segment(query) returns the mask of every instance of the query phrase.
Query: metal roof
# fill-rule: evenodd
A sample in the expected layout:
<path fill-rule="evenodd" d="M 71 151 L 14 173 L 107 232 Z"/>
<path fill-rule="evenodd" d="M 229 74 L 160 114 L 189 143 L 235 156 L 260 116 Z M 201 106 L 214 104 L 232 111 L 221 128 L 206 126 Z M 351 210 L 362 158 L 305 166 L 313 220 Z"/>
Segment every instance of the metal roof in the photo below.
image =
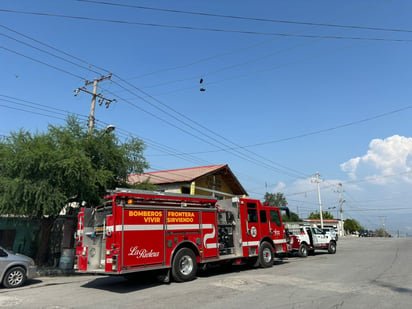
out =
<path fill-rule="evenodd" d="M 225 181 L 230 185 L 236 195 L 247 195 L 247 193 L 230 169 L 228 165 L 222 164 L 224 165 L 214 165 L 170 170 L 150 172 L 139 174 L 133 174 L 128 177 L 128 182 L 132 184 L 147 182 L 154 184 L 161 184 L 189 182 L 195 181 L 199 178 L 209 175 L 213 175 L 220 174 Z"/>

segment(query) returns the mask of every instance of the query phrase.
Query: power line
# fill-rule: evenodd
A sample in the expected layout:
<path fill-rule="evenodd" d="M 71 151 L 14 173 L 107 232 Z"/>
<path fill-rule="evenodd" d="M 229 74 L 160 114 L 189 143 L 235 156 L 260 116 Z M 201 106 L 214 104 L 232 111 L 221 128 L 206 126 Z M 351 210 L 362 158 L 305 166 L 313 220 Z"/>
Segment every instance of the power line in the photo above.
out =
<path fill-rule="evenodd" d="M 103 68 L 93 65 L 82 59 L 73 55 L 62 50 L 31 37 L 24 34 L 8 27 L 0 24 L 0 28 L 1 27 L 9 31 L 19 35 L 25 38 L 35 42 L 50 49 L 58 52 L 62 54 L 80 62 L 87 65 L 87 69 L 93 72 L 100 75 L 101 74 L 100 72 L 92 71 L 90 67 L 95 67 L 107 73 L 111 73 Z M 36 49 L 46 53 L 67 62 L 74 64 L 73 62 L 67 60 L 61 57 L 59 57 L 53 54 L 46 51 L 42 50 L 27 43 L 21 41 L 13 37 L 7 36 L 9 38 Z M 75 65 L 80 66 L 76 64 L 75 64 Z"/>
<path fill-rule="evenodd" d="M 153 107 L 163 112 L 177 121 L 187 126 L 193 130 L 197 132 L 218 143 L 221 143 L 214 137 L 204 133 L 205 130 L 233 144 L 237 147 L 240 145 L 235 144 L 226 138 L 219 134 L 202 125 L 181 113 L 176 111 L 147 93 L 141 90 L 118 76 L 117 76 L 121 81 L 125 83 L 149 97 L 153 100 L 177 114 L 187 120 L 187 121 L 183 122 L 179 119 L 163 109 L 147 100 L 137 95 L 138 98 L 144 101 L 149 104 Z M 299 173 L 296 171 L 291 169 L 284 166 L 280 167 L 289 171 L 285 172 L 278 168 L 262 162 L 258 161 L 248 155 L 231 152 L 236 156 L 248 161 L 264 167 L 273 169 L 278 172 L 289 173 L 291 176 L 290 172 L 295 173 Z M 27 46 L 31 47 L 68 62 L 72 64 L 77 65 L 71 61 L 67 61 L 67 60 L 59 56 L 57 56 L 47 51 L 42 50 L 37 48 L 30 44 L 28 44 L 19 40 L 15 39 L 17 41 Z M 280 165 L 253 152 L 249 150 L 246 150 L 254 155 L 259 157 L 279 166 Z M 202 131 L 186 123 L 189 121 L 202 128 Z M 218 146 L 221 150 L 228 152 L 232 151 L 228 145 L 223 145 L 227 147 L 226 149 Z M 176 126 L 167 120 L 166 122 L 182 131 L 180 127 Z M 160 118 L 156 115 L 152 113 L 149 113 L 153 116 L 165 122 L 165 120 Z M 136 95 L 129 90 L 119 84 L 116 84 L 120 87 Z M 182 130 L 185 132 L 190 134 L 195 137 L 200 138 L 190 133 L 186 130 Z M 211 143 L 205 140 L 206 139 L 201 139 L 201 140 L 210 144 Z M 31 37 L 25 36 L 27 38 L 32 39 Z M 51 67 L 58 69 L 57 67 L 53 66 Z M 142 107 L 138 109 L 143 110 Z M 211 145 L 217 146 L 212 143 Z M 21 35 L 21 33 L 15 32 Z M 297 177 L 294 174 L 293 177 Z M 5 36 L 12 38 L 6 35 Z M 48 46 L 50 45 L 44 44 Z M 35 41 L 39 42 L 38 40 Z"/>
<path fill-rule="evenodd" d="M 250 148 L 271 144 L 284 142 L 324 133 L 344 128 L 357 125 L 363 123 L 379 119 L 380 118 L 386 117 L 390 115 L 402 112 L 407 110 L 412 109 L 412 105 L 410 105 L 405 107 L 383 113 L 362 119 L 345 123 L 337 126 L 322 129 L 297 135 L 269 141 L 251 144 L 238 147 L 240 148 L 235 147 L 231 147 L 232 150 Z M 202 154 L 216 152 L 216 150 L 211 150 L 207 151 L 201 151 L 190 153 L 184 153 L 187 154 Z M 358 181 L 350 181 L 346 183 L 355 183 Z"/>
<path fill-rule="evenodd" d="M 270 169 L 274 171 L 288 175 L 292 177 L 296 177 L 296 174 L 293 174 L 289 171 L 278 168 L 255 159 L 246 154 L 242 154 L 234 151 L 229 147 L 223 143 L 219 141 L 214 137 L 195 127 L 186 122 L 181 120 L 163 109 L 125 87 L 114 81 L 114 84 L 127 91 L 133 95 L 147 103 L 153 107 L 161 111 L 185 126 L 191 129 L 211 140 L 208 140 L 185 129 L 181 127 L 170 121 L 163 118 L 158 115 L 148 111 L 135 104 L 124 98 L 120 98 L 121 100 L 138 109 L 167 124 L 201 141 L 219 149 L 220 150 L 231 154 L 244 160 L 259 166 Z M 182 114 L 179 115 L 183 116 Z"/>
<path fill-rule="evenodd" d="M 265 142 L 257 143 L 245 146 L 246 147 L 251 147 L 264 145 L 283 142 L 310 136 L 328 132 L 347 127 L 367 122 L 381 118 L 407 110 L 412 109 L 412 105 L 410 105 L 405 107 L 379 114 L 359 120 L 353 121 L 336 126 L 318 130 L 289 137 L 279 139 Z"/>
<path fill-rule="evenodd" d="M 298 25 L 312 26 L 323 27 L 340 28 L 347 29 L 368 30 L 375 31 L 394 32 L 407 33 L 412 33 L 412 30 L 399 29 L 378 27 L 371 27 L 351 25 L 343 25 L 326 23 L 322 23 L 306 22 L 285 20 L 273 19 L 240 16 L 219 14 L 200 12 L 188 11 L 169 9 L 149 7 L 134 5 L 121 4 L 102 1 L 86 0 L 75 0 L 81 2 L 85 2 L 104 5 L 114 6 L 147 10 L 172 13 L 201 16 L 212 17 L 217 17 L 227 19 L 241 20 L 261 22 L 272 23 L 278 23 Z"/>
<path fill-rule="evenodd" d="M 51 56 L 66 62 L 76 66 L 93 72 L 97 74 L 101 74 L 97 72 L 90 69 L 90 68 L 82 66 L 76 63 L 59 56 L 56 55 L 50 52 L 46 51 L 42 49 L 27 43 L 10 36 L 3 33 L 0 33 L 0 35 L 1 35 L 8 38 L 8 39 L 13 40 L 19 43 L 27 46 Z"/>
<path fill-rule="evenodd" d="M 0 94 L 0 101 L 2 101 L 20 106 L 26 107 L 26 108 L 22 108 L 5 105 L 0 105 L 0 107 L 6 108 L 43 116 L 50 118 L 54 118 L 60 120 L 65 120 L 68 118 L 63 118 L 55 115 L 67 116 L 71 114 L 83 119 L 86 123 L 88 116 L 71 112 L 46 105 L 5 95 Z M 152 147 L 168 154 L 169 155 L 199 164 L 205 164 L 205 162 L 210 165 L 212 164 L 204 160 L 200 161 L 199 159 L 189 155 L 185 156 L 179 155 L 177 150 L 165 145 L 160 144 L 152 140 L 143 137 L 137 136 L 138 138 L 143 140 L 146 144 Z M 117 135 L 125 137 L 131 136 L 132 138 L 136 134 L 118 127 L 117 127 L 116 130 L 118 132 Z M 96 125 L 103 128 L 110 124 L 108 123 L 96 120 L 97 124 L 102 123 L 102 125 Z M 38 110 L 47 112 L 49 114 L 38 112 Z M 32 109 L 36 109 L 35 111 L 27 109 L 28 108 Z M 23 102 L 25 103 L 18 103 Z M 1 98 L 2 97 L 6 99 Z"/>
<path fill-rule="evenodd" d="M 375 119 L 378 117 L 382 117 L 387 115 L 391 113 L 402 111 L 406 109 L 411 108 L 411 106 L 408 106 L 408 107 L 387 113 L 372 117 L 367 119 L 368 120 Z M 363 121 L 359 121 L 351 123 L 351 124 L 355 124 L 366 121 L 366 120 L 362 120 Z M 23 56 L 27 57 L 32 60 L 35 59 L 19 53 L 17 53 Z M 339 128 L 341 127 L 348 126 L 348 124 L 345 125 L 332 128 L 333 129 Z M 314 134 L 313 132 L 311 133 L 305 134 L 305 136 L 309 135 Z M 55 69 L 60 69 L 54 66 L 50 66 Z M 233 150 L 235 148 L 231 147 L 227 149 L 229 149 Z M 80 77 L 79 76 L 72 74 L 70 74 L 76 77 Z M 318 133 L 320 132 L 324 130 L 321 130 L 321 131 L 317 131 L 314 133 Z M 197 137 L 195 138 L 199 139 L 198 136 L 194 135 L 192 136 Z M 241 148 L 250 147 L 248 146 L 244 146 Z M 151 99 L 155 99 L 153 97 L 149 96 Z M 40 62 L 40 63 L 45 64 L 44 62 Z M 302 137 L 304 135 L 302 135 L 298 137 Z M 332 129 L 328 129 L 326 130 L 330 130 Z M 174 119 L 178 120 L 177 118 Z M 66 73 L 68 72 L 66 71 L 65 71 Z M 125 89 L 125 87 L 122 88 Z M 154 106 L 153 103 L 152 106 Z M 198 122 L 197 125 L 199 125 Z M 217 139 L 216 142 L 218 142 Z M 121 86 L 120 84 L 119 86 Z M 136 89 L 138 89 L 137 87 Z M 212 130 L 211 132 L 213 132 Z M 220 141 L 219 143 L 221 143 Z M 221 150 L 223 150 L 222 148 Z M 124 83 L 124 80 L 123 81 Z M 130 84 L 129 85 L 130 87 Z M 166 113 L 167 115 L 167 112 Z M 162 120 L 163 122 L 163 119 Z M 181 120 L 180 121 L 181 123 Z"/>
<path fill-rule="evenodd" d="M 3 49 L 5 49 L 27 58 L 34 61 L 48 66 L 55 69 L 71 75 L 81 79 L 83 78 L 70 72 L 66 70 L 61 69 L 57 67 L 46 63 L 29 56 L 20 53 L 6 48 Z M 133 106 L 137 108 L 162 121 L 167 123 L 172 126 L 180 130 L 181 130 L 183 129 L 182 128 L 176 125 L 171 122 L 159 117 L 155 114 L 147 111 L 139 107 L 127 100 L 123 99 L 123 101 L 127 102 Z M 204 139 L 202 139 L 186 130 L 183 130 L 183 131 L 192 136 L 205 142 L 215 146 L 215 145 L 211 143 Z M 15 108 L 13 109 L 24 111 L 28 112 L 27 111 L 27 110 L 20 109 Z M 37 112 L 34 112 L 34 113 L 46 116 L 48 116 Z M 125 88 L 118 84 L 121 88 L 125 89 Z M 54 117 L 60 119 L 64 120 L 62 118 Z M 242 156 L 237 155 L 240 157 Z M 148 102 L 147 99 L 146 102 Z M 8 106 L 3 106 L 6 107 Z"/>
<path fill-rule="evenodd" d="M 34 111 L 30 111 L 26 109 L 21 108 L 13 107 L 6 105 L 1 104 L 0 107 L 21 111 L 26 112 L 33 114 L 35 114 L 43 116 L 50 117 L 61 120 L 65 120 L 66 119 L 53 115 L 46 114 Z"/>
<path fill-rule="evenodd" d="M 10 103 L 22 106 L 31 108 L 35 108 L 36 110 L 40 110 L 57 114 L 64 115 L 72 114 L 77 116 L 78 117 L 83 118 L 87 118 L 88 117 L 80 114 L 69 112 L 69 111 L 41 104 L 26 100 L 21 99 L 6 95 L 0 94 L 0 100 Z M 14 102 L 17 101 L 19 102 Z"/>
<path fill-rule="evenodd" d="M 295 173 L 298 177 L 302 177 L 303 173 L 279 164 L 252 151 L 237 144 L 213 130 L 203 125 L 189 117 L 174 109 L 168 105 L 157 99 L 135 86 L 131 84 L 127 81 L 120 78 L 123 82 L 131 86 L 142 93 L 169 110 L 176 114 L 185 119 L 185 125 L 189 121 L 202 129 L 196 131 L 210 138 L 215 141 L 220 142 L 215 138 L 213 136 L 217 136 L 223 140 L 233 145 L 232 147 L 226 148 L 222 150 L 227 151 L 231 151 L 236 149 L 240 149 L 244 150 L 254 156 L 278 166 L 276 169 L 279 171 L 279 168 L 286 170 L 289 172 Z M 214 135 L 212 136 L 204 133 L 206 131 L 210 133 Z M 244 155 L 248 158 L 253 160 L 255 160 L 248 155 Z M 152 106 L 158 109 L 158 106 L 148 103 Z M 222 144 L 227 147 L 229 145 Z M 271 167 L 270 164 L 266 166 Z M 163 111 L 163 109 L 159 109 Z"/>
<path fill-rule="evenodd" d="M 133 25 L 163 28 L 184 30 L 201 31 L 221 33 L 232 33 L 250 35 L 286 37 L 298 38 L 321 39 L 348 40 L 365 41 L 398 42 L 403 42 L 408 43 L 412 42 L 412 39 L 394 39 L 371 37 L 336 36 L 332 35 L 319 35 L 299 34 L 285 33 L 267 32 L 255 31 L 235 30 L 219 28 L 200 27 L 190 26 L 166 25 L 168 24 L 148 23 L 127 21 L 99 18 L 88 17 L 67 15 L 50 13 L 35 12 L 12 10 L 4 9 L 0 9 L 0 12 L 18 14 L 53 17 L 88 21 L 112 23 L 128 25 Z"/>
<path fill-rule="evenodd" d="M 30 60 L 41 64 L 47 66 L 56 70 L 72 76 L 79 79 L 84 79 L 84 78 L 78 75 L 61 68 L 55 66 L 40 60 L 34 58 L 23 54 L 14 50 L 7 48 L 3 46 L 0 46 L 0 48 L 1 48 L 7 51 L 18 55 L 22 57 L 26 58 Z"/>

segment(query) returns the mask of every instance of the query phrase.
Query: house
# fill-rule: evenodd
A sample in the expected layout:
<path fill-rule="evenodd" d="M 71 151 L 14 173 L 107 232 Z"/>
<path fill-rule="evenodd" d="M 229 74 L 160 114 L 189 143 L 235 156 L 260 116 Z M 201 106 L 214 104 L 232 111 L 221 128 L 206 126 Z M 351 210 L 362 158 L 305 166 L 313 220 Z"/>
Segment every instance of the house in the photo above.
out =
<path fill-rule="evenodd" d="M 131 184 L 138 184 L 148 182 L 157 186 L 158 190 L 164 192 L 212 196 L 218 199 L 223 199 L 230 198 L 234 196 L 246 196 L 247 193 L 234 174 L 233 174 L 228 165 L 208 165 L 210 166 L 193 167 L 189 168 L 150 172 L 141 174 L 134 174 L 129 176 L 128 182 Z"/>

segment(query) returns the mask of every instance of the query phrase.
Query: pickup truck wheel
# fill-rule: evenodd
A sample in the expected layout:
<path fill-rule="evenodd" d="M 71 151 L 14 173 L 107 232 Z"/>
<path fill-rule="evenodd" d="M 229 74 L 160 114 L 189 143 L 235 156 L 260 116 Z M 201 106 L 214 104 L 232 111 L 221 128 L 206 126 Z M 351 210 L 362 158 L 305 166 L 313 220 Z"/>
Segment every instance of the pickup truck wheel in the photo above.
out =
<path fill-rule="evenodd" d="M 258 259 L 261 266 L 261 267 L 265 268 L 272 267 L 273 265 L 274 255 L 272 246 L 267 242 L 263 242 L 260 247 L 259 250 L 259 257 Z"/>
<path fill-rule="evenodd" d="M 333 240 L 332 243 L 331 241 L 328 248 L 328 252 L 331 254 L 335 254 L 336 252 L 336 244 Z"/>
<path fill-rule="evenodd" d="M 197 264 L 196 257 L 194 253 L 191 249 L 185 248 L 181 248 L 175 255 L 173 259 L 172 266 L 172 275 L 173 279 L 177 282 L 183 282 L 192 280 L 195 276 L 197 271 Z"/>
<path fill-rule="evenodd" d="M 299 249 L 298 253 L 300 257 L 307 257 L 308 255 L 308 248 L 306 244 L 301 244 Z"/>

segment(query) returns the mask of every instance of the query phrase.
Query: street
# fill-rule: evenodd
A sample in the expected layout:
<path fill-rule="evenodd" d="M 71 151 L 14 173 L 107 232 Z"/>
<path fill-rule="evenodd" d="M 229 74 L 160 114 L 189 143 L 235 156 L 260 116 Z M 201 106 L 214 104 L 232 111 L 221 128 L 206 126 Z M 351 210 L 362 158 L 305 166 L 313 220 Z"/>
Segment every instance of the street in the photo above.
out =
<path fill-rule="evenodd" d="M 412 300 L 412 238 L 339 238 L 335 256 L 321 251 L 307 258 L 291 257 L 284 261 L 276 260 L 274 267 L 267 269 L 254 269 L 239 265 L 224 269 L 220 267 L 200 273 L 196 279 L 190 282 L 165 284 L 152 279 L 130 282 L 120 277 L 77 275 L 63 277 L 42 277 L 29 281 L 25 286 L 15 289 L 0 288 L 0 308 L 7 308 L 375 308 L 410 308 Z"/>

